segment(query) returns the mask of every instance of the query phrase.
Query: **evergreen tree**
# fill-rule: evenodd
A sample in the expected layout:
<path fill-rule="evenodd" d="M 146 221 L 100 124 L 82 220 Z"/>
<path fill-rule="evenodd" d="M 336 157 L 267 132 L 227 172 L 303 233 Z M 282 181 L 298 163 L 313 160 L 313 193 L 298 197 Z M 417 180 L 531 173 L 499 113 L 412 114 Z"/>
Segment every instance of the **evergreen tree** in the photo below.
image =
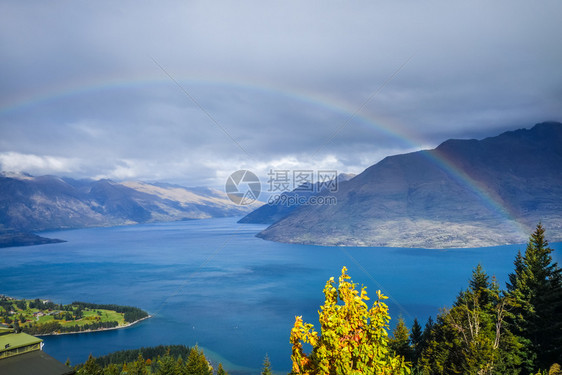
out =
<path fill-rule="evenodd" d="M 121 367 L 116 364 L 110 364 L 103 368 L 103 375 L 121 375 Z"/>
<path fill-rule="evenodd" d="M 557 263 L 553 261 L 551 254 L 553 250 L 548 246 L 548 242 L 545 237 L 545 230 L 539 222 L 535 231 L 531 236 L 524 255 L 518 253 L 514 262 L 514 273 L 510 274 L 507 285 L 508 293 L 515 303 L 515 308 L 509 318 L 515 333 L 522 338 L 525 345 L 524 356 L 526 371 L 530 373 L 540 369 L 548 369 L 553 363 L 562 363 L 562 275 Z"/>
<path fill-rule="evenodd" d="M 101 366 L 96 362 L 94 357 L 90 354 L 87 361 L 84 364 L 76 373 L 78 375 L 102 375 L 103 373 Z"/>
<path fill-rule="evenodd" d="M 521 346 L 518 340 L 507 328 L 505 322 L 506 311 L 509 307 L 509 299 L 501 295 L 497 282 L 488 282 L 489 278 L 483 271 L 480 265 L 474 271 L 467 290 L 460 293 L 451 309 L 447 310 L 440 314 L 422 354 L 421 367 L 424 373 L 433 373 L 454 374 L 458 373 L 475 374 L 518 374 L 521 361 L 517 354 Z"/>
<path fill-rule="evenodd" d="M 263 366 L 262 370 L 261 375 L 272 375 L 272 372 L 270 360 L 268 355 L 266 354 L 265 358 L 264 359 Z"/>
<path fill-rule="evenodd" d="M 200 352 L 199 363 L 199 370 L 200 368 L 198 375 L 213 375 L 213 370 L 210 364 L 206 358 L 203 353 L 203 351 Z"/>
<path fill-rule="evenodd" d="M 162 357 L 158 358 L 157 362 L 157 366 L 156 375 L 179 375 L 179 371 L 177 367 L 177 363 L 175 359 L 170 355 L 168 350 L 168 353 Z"/>
<path fill-rule="evenodd" d="M 180 356 L 178 356 L 176 363 L 176 371 L 178 375 L 189 375 L 192 373 L 189 373 L 185 363 L 184 362 L 182 357 Z"/>
<path fill-rule="evenodd" d="M 221 363 L 219 363 L 217 370 L 217 371 L 216 375 L 228 375 L 228 374 L 223 368 Z"/>
<path fill-rule="evenodd" d="M 426 342 L 427 343 L 431 338 L 432 332 L 435 324 L 432 317 L 430 315 L 425 325 L 422 337 L 422 342 Z"/>
<path fill-rule="evenodd" d="M 489 277 L 484 271 L 480 263 L 474 270 L 472 276 L 469 282 L 469 288 L 473 293 L 477 293 L 477 296 L 479 305 L 484 306 L 490 302 L 492 292 L 489 287 L 490 287 Z"/>
<path fill-rule="evenodd" d="M 203 351 L 199 350 L 197 345 L 193 348 L 192 348 L 185 364 L 186 374 L 189 375 L 212 375 L 212 370 L 206 358 L 203 353 Z"/>
<path fill-rule="evenodd" d="M 417 319 L 415 317 L 410 333 L 410 342 L 412 346 L 412 366 L 413 370 L 412 373 L 418 373 L 418 362 L 421 356 L 423 348 L 423 332 L 422 328 Z"/>
<path fill-rule="evenodd" d="M 432 356 L 433 349 L 431 345 L 434 341 L 435 331 L 434 333 L 435 324 L 432 317 L 430 315 L 424 327 L 421 337 L 421 341 L 418 348 L 418 352 L 419 354 L 416 366 L 414 366 L 414 374 L 425 374 L 424 369 L 428 368 L 430 367 L 429 360 Z"/>
<path fill-rule="evenodd" d="M 410 345 L 410 334 L 402 316 L 400 316 L 397 324 L 393 331 L 392 337 L 389 341 L 389 348 L 396 354 L 404 357 L 406 361 L 411 362 L 413 361 L 413 353 L 412 349 Z"/>
<path fill-rule="evenodd" d="M 148 371 L 145 360 L 144 359 L 141 353 L 139 351 L 137 359 L 135 362 L 131 362 L 128 366 L 128 370 L 127 375 L 148 375 Z"/>
<path fill-rule="evenodd" d="M 21 329 L 18 322 L 18 321 L 17 317 L 15 320 L 14 318 L 14 322 L 13 326 L 14 332 L 17 333 L 21 332 Z"/>

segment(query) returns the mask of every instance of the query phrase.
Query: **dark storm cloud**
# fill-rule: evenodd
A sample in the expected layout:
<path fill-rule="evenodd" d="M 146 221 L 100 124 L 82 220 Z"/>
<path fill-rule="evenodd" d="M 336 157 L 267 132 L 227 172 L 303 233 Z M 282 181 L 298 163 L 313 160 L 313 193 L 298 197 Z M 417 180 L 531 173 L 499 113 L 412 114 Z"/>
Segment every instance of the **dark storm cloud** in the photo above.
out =
<path fill-rule="evenodd" d="M 0 163 L 3 170 L 126 179 L 165 180 L 191 185 L 220 183 L 233 170 L 247 167 L 263 174 L 270 168 L 328 168 L 358 172 L 388 154 L 435 146 L 446 138 L 482 137 L 547 120 L 561 120 L 562 52 L 556 37 L 562 33 L 559 17 L 562 7 L 558 1 L 535 3 L 514 1 L 457 3 L 445 2 L 275 2 L 102 2 L 82 3 L 63 1 L 54 3 L 5 1 L 0 4 L 1 83 L 0 88 Z"/>

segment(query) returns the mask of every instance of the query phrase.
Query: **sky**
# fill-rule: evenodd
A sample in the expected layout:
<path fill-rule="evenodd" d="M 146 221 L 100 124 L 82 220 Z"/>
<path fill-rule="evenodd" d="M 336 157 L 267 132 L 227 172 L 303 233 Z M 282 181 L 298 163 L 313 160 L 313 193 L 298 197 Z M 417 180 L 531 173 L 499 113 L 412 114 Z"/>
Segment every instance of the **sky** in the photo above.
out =
<path fill-rule="evenodd" d="M 231 172 L 246 168 L 265 180 L 269 170 L 330 170 L 357 173 L 389 155 L 431 148 L 450 138 L 482 138 L 548 121 L 562 121 L 562 29 L 560 1 L 466 1 L 242 1 L 0 1 L 0 167 L 1 171 L 83 178 L 109 178 L 115 180 L 162 181 L 190 186 L 222 186 Z"/>

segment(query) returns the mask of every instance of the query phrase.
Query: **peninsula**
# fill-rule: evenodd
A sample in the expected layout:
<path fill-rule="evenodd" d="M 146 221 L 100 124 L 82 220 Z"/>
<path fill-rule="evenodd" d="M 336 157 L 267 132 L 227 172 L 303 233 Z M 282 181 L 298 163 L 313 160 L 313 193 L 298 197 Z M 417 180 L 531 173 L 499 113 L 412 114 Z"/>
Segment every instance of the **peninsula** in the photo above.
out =
<path fill-rule="evenodd" d="M 68 305 L 56 304 L 52 301 L 37 299 L 33 300 L 17 299 L 0 295 L 0 322 L 32 335 L 50 335 L 93 332 L 127 327 L 150 317 L 148 313 L 136 307 L 107 304 L 97 304 L 81 302 L 74 302 Z"/>

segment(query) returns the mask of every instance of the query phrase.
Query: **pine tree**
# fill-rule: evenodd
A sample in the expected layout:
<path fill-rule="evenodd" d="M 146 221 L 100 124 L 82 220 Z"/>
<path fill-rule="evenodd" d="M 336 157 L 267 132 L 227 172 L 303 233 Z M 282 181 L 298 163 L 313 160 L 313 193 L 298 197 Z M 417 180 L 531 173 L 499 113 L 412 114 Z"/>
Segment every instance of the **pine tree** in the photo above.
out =
<path fill-rule="evenodd" d="M 176 361 L 176 373 L 179 375 L 190 375 L 186 366 L 186 363 L 184 363 L 183 358 L 180 356 L 179 355 Z M 191 350 L 190 353 L 191 355 Z"/>
<path fill-rule="evenodd" d="M 526 370 L 530 373 L 540 369 L 548 369 L 553 363 L 562 363 L 562 273 L 557 263 L 553 261 L 551 254 L 553 250 L 549 246 L 545 236 L 545 230 L 539 222 L 535 231 L 531 236 L 524 255 L 519 252 L 514 262 L 515 268 L 514 273 L 510 274 L 507 286 L 509 295 L 515 302 L 516 307 L 510 317 L 510 322 L 515 333 L 523 338 Z"/>
<path fill-rule="evenodd" d="M 221 363 L 219 363 L 217 370 L 217 371 L 216 375 L 228 375 L 228 374 L 223 368 Z"/>
<path fill-rule="evenodd" d="M 429 358 L 432 358 L 432 350 L 433 352 L 432 344 L 434 341 L 435 331 L 434 333 L 435 324 L 432 317 L 429 316 L 424 328 L 420 345 L 419 350 L 420 354 L 418 358 L 417 367 L 418 372 L 423 373 L 422 369 L 430 367 L 428 362 Z"/>
<path fill-rule="evenodd" d="M 501 295 L 498 285 L 495 281 L 490 282 L 482 267 L 478 266 L 474 271 L 467 290 L 460 293 L 451 309 L 446 310 L 438 316 L 437 322 L 431 332 L 431 337 L 425 337 L 429 340 L 425 345 L 420 365 L 424 373 L 436 373 L 497 374 L 515 374 L 519 372 L 520 359 L 517 354 L 521 346 L 518 340 L 507 328 L 505 321 L 506 312 L 509 307 L 509 299 Z"/>
<path fill-rule="evenodd" d="M 481 265 L 479 263 L 473 272 L 472 277 L 469 282 L 469 288 L 473 293 L 477 293 L 478 303 L 483 306 L 490 302 L 491 295 L 490 297 L 491 292 L 489 289 L 490 284 L 488 275 L 484 271 Z"/>
<path fill-rule="evenodd" d="M 103 375 L 121 375 L 121 367 L 116 364 L 108 364 L 103 370 Z"/>
<path fill-rule="evenodd" d="M 156 375 L 178 375 L 179 373 L 176 360 L 171 356 L 169 354 L 169 349 L 167 354 L 157 360 L 157 366 Z"/>
<path fill-rule="evenodd" d="M 185 364 L 185 373 L 188 375 L 212 375 L 212 370 L 202 350 L 199 350 L 197 345 L 193 348 L 192 348 Z"/>
<path fill-rule="evenodd" d="M 141 352 L 139 352 L 138 355 L 137 359 L 135 362 L 131 362 L 129 366 L 128 367 L 128 371 L 127 375 L 148 375 L 148 370 L 146 364 L 146 362 L 143 357 Z"/>
<path fill-rule="evenodd" d="M 404 357 L 407 362 L 412 362 L 413 358 L 413 353 L 412 349 L 410 345 L 410 334 L 402 316 L 399 316 L 398 322 L 392 333 L 392 337 L 389 341 L 389 348 L 396 354 Z"/>
<path fill-rule="evenodd" d="M 96 361 L 94 357 L 90 354 L 87 361 L 84 364 L 76 373 L 78 375 L 102 375 L 103 372 L 101 367 Z"/>
<path fill-rule="evenodd" d="M 272 375 L 272 372 L 270 360 L 268 355 L 266 354 L 265 358 L 264 359 L 263 366 L 262 370 L 261 375 Z"/>
<path fill-rule="evenodd" d="M 413 372 L 416 372 L 417 365 L 422 353 L 423 347 L 423 330 L 416 317 L 413 322 L 412 327 L 410 333 L 410 342 L 412 346 L 412 366 L 414 370 Z"/>
<path fill-rule="evenodd" d="M 199 375 L 213 375 L 213 370 L 210 364 L 204 355 L 202 350 L 201 349 L 199 360 Z"/>

